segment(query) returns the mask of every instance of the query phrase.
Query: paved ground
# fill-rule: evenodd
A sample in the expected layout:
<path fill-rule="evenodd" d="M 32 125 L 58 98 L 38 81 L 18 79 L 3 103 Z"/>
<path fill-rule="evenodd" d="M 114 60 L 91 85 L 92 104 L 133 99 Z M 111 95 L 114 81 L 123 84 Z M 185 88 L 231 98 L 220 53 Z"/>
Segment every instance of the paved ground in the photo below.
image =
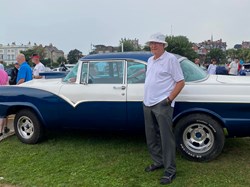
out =
<path fill-rule="evenodd" d="M 7 138 L 7 137 L 11 136 L 15 134 L 13 125 L 14 119 L 14 115 L 12 115 L 8 117 L 8 125 L 7 126 L 10 130 L 7 134 L 3 134 L 3 135 L 4 136 L 0 137 L 0 141 Z"/>

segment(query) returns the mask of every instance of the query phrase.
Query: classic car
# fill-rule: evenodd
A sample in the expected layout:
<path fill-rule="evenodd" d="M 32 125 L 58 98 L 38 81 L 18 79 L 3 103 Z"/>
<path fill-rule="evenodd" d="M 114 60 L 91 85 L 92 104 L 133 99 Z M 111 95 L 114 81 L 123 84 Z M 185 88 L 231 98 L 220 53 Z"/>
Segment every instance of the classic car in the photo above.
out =
<path fill-rule="evenodd" d="M 130 52 L 126 53 L 114 53 L 89 55 L 81 58 L 74 68 L 63 79 L 47 79 L 33 80 L 17 86 L 4 86 L 0 88 L 0 117 L 4 117 L 15 113 L 14 126 L 16 136 L 23 142 L 29 144 L 36 144 L 44 135 L 45 129 L 86 129 L 113 130 L 144 131 L 144 121 L 142 105 L 145 74 L 147 67 L 147 59 L 153 55 L 149 52 Z M 225 137 L 242 137 L 250 135 L 250 81 L 249 77 L 243 76 L 209 75 L 191 61 L 184 57 L 176 55 L 181 66 L 184 76 L 186 84 L 184 88 L 176 99 L 173 120 L 173 125 L 176 138 L 177 148 L 184 157 L 190 160 L 197 161 L 208 161 L 217 157 L 221 152 L 224 145 Z"/>

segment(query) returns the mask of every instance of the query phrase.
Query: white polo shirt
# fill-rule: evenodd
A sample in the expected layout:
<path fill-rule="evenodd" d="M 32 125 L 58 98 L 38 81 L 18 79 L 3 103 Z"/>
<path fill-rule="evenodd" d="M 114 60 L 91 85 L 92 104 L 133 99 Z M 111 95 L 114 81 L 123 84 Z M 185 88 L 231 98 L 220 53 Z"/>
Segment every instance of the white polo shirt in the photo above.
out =
<path fill-rule="evenodd" d="M 154 56 L 150 57 L 148 61 L 146 76 L 144 88 L 144 104 L 147 106 L 152 106 L 160 102 L 168 97 L 173 90 L 177 82 L 184 80 L 183 72 L 177 59 L 174 55 L 165 51 L 158 59 L 154 60 Z M 174 100 L 170 106 L 174 107 Z"/>
<path fill-rule="evenodd" d="M 237 75 L 238 73 L 238 63 L 234 61 L 232 61 L 229 66 L 230 69 L 229 72 L 230 75 Z"/>
<path fill-rule="evenodd" d="M 39 76 L 40 71 L 41 72 L 45 72 L 45 66 L 40 62 L 37 64 L 36 65 L 33 70 L 33 75 L 35 76 Z"/>

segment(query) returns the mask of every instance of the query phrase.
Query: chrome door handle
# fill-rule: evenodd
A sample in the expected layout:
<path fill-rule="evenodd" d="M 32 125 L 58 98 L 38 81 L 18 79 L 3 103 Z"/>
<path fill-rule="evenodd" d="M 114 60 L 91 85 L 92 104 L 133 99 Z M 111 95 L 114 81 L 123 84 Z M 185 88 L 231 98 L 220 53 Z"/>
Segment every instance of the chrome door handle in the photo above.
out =
<path fill-rule="evenodd" d="M 113 86 L 114 89 L 118 89 L 125 90 L 126 88 L 126 86 Z"/>

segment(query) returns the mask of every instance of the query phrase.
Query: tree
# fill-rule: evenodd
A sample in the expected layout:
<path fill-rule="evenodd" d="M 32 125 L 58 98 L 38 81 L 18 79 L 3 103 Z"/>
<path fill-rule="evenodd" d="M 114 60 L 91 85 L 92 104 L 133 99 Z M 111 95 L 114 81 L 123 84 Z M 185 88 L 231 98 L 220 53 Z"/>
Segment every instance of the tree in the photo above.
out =
<path fill-rule="evenodd" d="M 73 64 L 77 63 L 80 58 L 83 57 L 82 52 L 76 49 L 72 50 L 71 50 L 68 55 L 67 58 L 69 64 Z"/>
<path fill-rule="evenodd" d="M 226 54 L 227 58 L 233 59 L 238 55 L 238 51 L 237 50 L 233 48 L 234 49 L 230 49 L 226 50 Z"/>
<path fill-rule="evenodd" d="M 123 50 L 124 52 L 129 51 L 139 51 L 141 50 L 138 43 L 135 41 L 137 41 L 136 39 L 134 40 L 123 38 L 120 40 L 119 51 L 122 51 L 122 44 L 123 46 Z"/>
<path fill-rule="evenodd" d="M 20 53 L 24 54 L 27 62 L 29 62 L 30 65 L 33 66 L 33 63 L 31 62 L 31 58 L 29 57 L 33 56 L 31 55 L 35 53 L 39 55 L 40 57 L 41 62 L 43 61 L 45 56 L 44 47 L 41 45 L 37 46 L 35 46 L 31 48 L 24 51 L 20 51 Z M 45 63 L 44 65 L 47 66 L 45 65 L 49 65 Z"/>
<path fill-rule="evenodd" d="M 249 49 L 242 48 L 237 50 L 238 52 L 238 57 L 237 55 L 238 58 L 243 60 L 245 62 L 249 62 L 250 60 L 250 49 Z"/>
<path fill-rule="evenodd" d="M 60 56 L 57 60 L 58 65 L 59 64 L 63 62 L 67 62 L 66 58 L 64 56 Z"/>
<path fill-rule="evenodd" d="M 166 40 L 168 43 L 168 45 L 166 49 L 169 52 L 181 55 L 182 56 L 184 56 L 191 60 L 193 60 L 198 57 L 198 55 L 192 48 L 192 44 L 187 37 L 183 36 L 168 36 L 167 35 Z"/>
<path fill-rule="evenodd" d="M 218 48 L 213 48 L 215 49 L 211 49 L 209 53 L 207 55 L 207 59 L 208 61 L 212 59 L 216 59 L 218 63 L 225 63 L 226 61 L 226 53 L 222 50 Z"/>

